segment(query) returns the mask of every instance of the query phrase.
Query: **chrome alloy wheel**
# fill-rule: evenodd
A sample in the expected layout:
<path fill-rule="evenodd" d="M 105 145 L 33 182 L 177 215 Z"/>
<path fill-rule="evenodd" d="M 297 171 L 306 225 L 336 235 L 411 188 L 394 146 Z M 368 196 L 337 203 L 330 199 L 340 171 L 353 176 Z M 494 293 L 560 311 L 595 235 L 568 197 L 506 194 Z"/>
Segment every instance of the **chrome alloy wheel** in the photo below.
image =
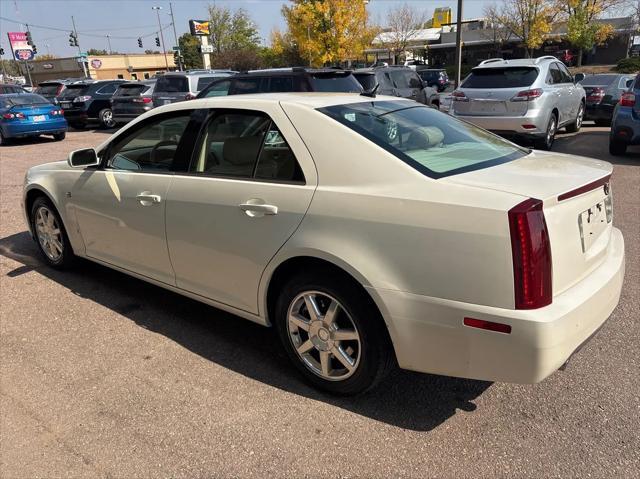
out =
<path fill-rule="evenodd" d="M 550 147 L 553 143 L 556 131 L 556 121 L 554 116 L 552 116 L 547 132 L 546 139 L 547 145 Z"/>
<path fill-rule="evenodd" d="M 59 260 L 63 253 L 63 238 L 61 229 L 55 216 L 47 207 L 42 206 L 37 209 L 35 218 L 36 234 L 42 249 L 49 259 L 55 262 Z"/>
<path fill-rule="evenodd" d="M 579 108 L 576 120 L 576 125 L 577 129 L 580 129 L 584 118 L 584 106 L 581 102 L 581 104 Z"/>
<path fill-rule="evenodd" d="M 110 110 L 105 110 L 102 116 L 102 120 L 104 125 L 109 128 L 111 128 L 115 126 L 115 122 L 113 118 L 113 112 Z"/>
<path fill-rule="evenodd" d="M 287 329 L 291 342 L 299 357 L 308 369 L 323 379 L 333 381 L 343 380 L 351 376 L 356 370 L 359 364 L 361 353 L 360 337 L 354 322 L 348 313 L 336 299 L 325 293 L 317 291 L 305 291 L 295 297 L 288 308 L 287 319 Z"/>

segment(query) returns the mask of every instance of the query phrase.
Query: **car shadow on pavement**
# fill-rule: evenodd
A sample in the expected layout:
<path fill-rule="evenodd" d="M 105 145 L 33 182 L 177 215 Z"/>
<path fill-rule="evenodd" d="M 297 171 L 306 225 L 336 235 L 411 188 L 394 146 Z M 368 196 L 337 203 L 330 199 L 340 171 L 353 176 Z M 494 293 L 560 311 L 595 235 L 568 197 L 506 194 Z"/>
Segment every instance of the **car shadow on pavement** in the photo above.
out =
<path fill-rule="evenodd" d="M 71 290 L 74 294 L 110 309 L 133 321 L 141 327 L 162 335 L 206 359 L 245 376 L 283 390 L 320 401 L 398 427 L 420 431 L 428 431 L 443 423 L 459 411 L 470 412 L 476 409 L 474 402 L 492 383 L 415 373 L 398 369 L 378 388 L 363 395 L 351 398 L 334 397 L 317 391 L 304 383 L 281 349 L 273 328 L 267 328 L 89 261 L 81 260 L 74 271 L 60 271 L 50 268 L 39 258 L 36 246 L 27 232 L 22 232 L 0 239 L 0 254 L 22 264 L 6 274 L 10 278 L 36 272 Z"/>

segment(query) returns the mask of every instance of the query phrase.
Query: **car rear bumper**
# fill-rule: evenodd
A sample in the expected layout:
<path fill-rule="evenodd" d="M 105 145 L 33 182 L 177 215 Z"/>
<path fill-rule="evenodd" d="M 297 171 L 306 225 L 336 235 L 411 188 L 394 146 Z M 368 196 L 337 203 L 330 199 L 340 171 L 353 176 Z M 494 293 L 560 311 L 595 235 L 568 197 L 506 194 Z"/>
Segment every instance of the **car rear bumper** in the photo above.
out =
<path fill-rule="evenodd" d="M 522 383 L 537 383 L 563 366 L 576 350 L 582 346 L 606 321 L 618 303 L 622 286 L 625 268 L 624 240 L 620 231 L 614 228 L 606 259 L 596 270 L 577 284 L 555 297 L 551 305 L 535 310 L 511 310 L 445 300 L 396 291 L 368 288 L 381 307 L 388 322 L 399 365 L 403 368 L 422 372 L 483 380 Z M 468 327 L 462 323 L 465 317 L 511 325 L 511 333 L 507 334 Z"/>
<path fill-rule="evenodd" d="M 67 131 L 68 127 L 66 120 L 62 118 L 54 120 L 49 120 L 45 122 L 40 122 L 36 123 L 30 122 L 18 122 L 6 123 L 2 125 L 2 131 L 4 137 L 11 138 L 33 136 L 41 134 L 53 134 L 65 132 Z"/>
<path fill-rule="evenodd" d="M 473 116 L 461 115 L 454 112 L 452 106 L 451 111 L 455 117 L 466 121 L 482 128 L 499 134 L 504 136 L 523 137 L 535 138 L 542 137 L 546 134 L 547 122 L 547 118 L 543 118 L 538 112 L 536 114 L 523 116 Z M 526 129 L 524 125 L 529 126 Z"/>

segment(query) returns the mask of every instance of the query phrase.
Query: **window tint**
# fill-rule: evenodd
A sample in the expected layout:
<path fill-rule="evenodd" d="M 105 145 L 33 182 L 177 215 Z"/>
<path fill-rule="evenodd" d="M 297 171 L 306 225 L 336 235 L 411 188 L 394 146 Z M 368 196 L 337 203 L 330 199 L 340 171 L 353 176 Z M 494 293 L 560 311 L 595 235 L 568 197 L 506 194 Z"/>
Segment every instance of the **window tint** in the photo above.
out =
<path fill-rule="evenodd" d="M 263 79 L 260 77 L 249 77 L 247 78 L 240 78 L 236 79 L 233 92 L 235 94 L 241 94 L 260 93 L 260 86 Z"/>
<path fill-rule="evenodd" d="M 36 87 L 35 93 L 37 93 L 43 95 L 56 95 L 58 90 L 60 86 L 59 84 L 40 84 L 37 89 Z"/>
<path fill-rule="evenodd" d="M 631 86 L 633 82 L 633 78 L 631 77 L 621 77 L 619 81 L 618 88 L 621 89 L 625 90 L 629 88 Z"/>
<path fill-rule="evenodd" d="M 156 91 L 170 93 L 189 92 L 189 83 L 187 78 L 183 76 L 160 76 L 157 81 Z"/>
<path fill-rule="evenodd" d="M 396 88 L 409 88 L 409 77 L 406 73 L 406 71 L 400 70 L 391 70 L 387 73 L 393 82 Z"/>
<path fill-rule="evenodd" d="M 557 63 L 556 65 L 557 65 L 561 73 L 562 77 L 562 82 L 565 83 L 573 83 L 573 78 L 569 71 L 567 69 L 565 65 L 561 63 Z"/>
<path fill-rule="evenodd" d="M 228 95 L 231 84 L 231 80 L 227 80 L 223 81 L 220 81 L 213 84 L 206 90 L 204 97 L 209 97 L 224 96 Z"/>
<path fill-rule="evenodd" d="M 355 77 L 365 90 L 370 90 L 375 87 L 377 83 L 375 74 L 367 73 L 354 73 Z"/>
<path fill-rule="evenodd" d="M 100 88 L 96 91 L 96 93 L 106 95 L 111 95 L 115 92 L 119 85 L 120 84 L 114 83 L 110 83 Z"/>
<path fill-rule="evenodd" d="M 561 72 L 555 63 L 550 66 L 549 71 L 550 81 L 548 78 L 548 82 L 552 84 L 559 84 L 563 82 L 563 77 Z"/>
<path fill-rule="evenodd" d="M 273 180 L 295 182 L 304 182 L 304 177 L 302 172 L 293 153 L 285 139 L 275 124 L 271 121 L 271 125 L 266 134 L 254 176 L 258 179 Z"/>
<path fill-rule="evenodd" d="M 60 95 L 60 98 L 71 99 L 85 94 L 88 89 L 88 85 L 69 85 L 64 89 Z"/>
<path fill-rule="evenodd" d="M 270 77 L 269 90 L 271 92 L 290 92 L 294 91 L 293 85 L 293 81 L 292 77 Z"/>
<path fill-rule="evenodd" d="M 154 119 L 124 138 L 119 140 L 109 147 L 109 155 L 108 168 L 136 171 L 161 172 L 170 170 L 178 145 L 190 118 L 191 111 L 181 111 L 181 113 Z"/>
<path fill-rule="evenodd" d="M 311 84 L 312 90 L 318 92 L 363 92 L 362 86 L 361 86 L 352 74 L 341 72 L 331 72 L 327 73 L 315 73 L 311 75 L 309 79 Z"/>
<path fill-rule="evenodd" d="M 198 80 L 196 90 L 199 91 L 203 90 L 205 88 L 217 78 L 212 76 L 210 77 L 200 77 Z"/>
<path fill-rule="evenodd" d="M 118 87 L 114 96 L 119 97 L 128 97 L 140 95 L 144 91 L 149 87 L 143 84 L 123 84 Z"/>
<path fill-rule="evenodd" d="M 252 178 L 261 146 L 270 123 L 270 119 L 262 113 L 244 112 L 233 112 L 216 115 L 209 123 L 204 134 L 195 160 L 190 166 L 190 171 L 194 173 L 201 173 L 216 176 L 247 178 Z"/>
<path fill-rule="evenodd" d="M 512 88 L 529 86 L 534 82 L 538 75 L 538 69 L 531 67 L 515 67 L 499 68 L 494 67 L 490 68 L 480 68 L 474 69 L 462 84 L 462 88 L 485 88 L 489 89 L 500 88 Z"/>
<path fill-rule="evenodd" d="M 527 150 L 518 147 L 486 131 L 424 106 L 407 107 L 407 102 L 389 101 L 379 101 L 332 106 L 319 110 L 391 153 L 425 175 L 436 178 L 492 166 L 519 158 L 527 154 Z"/>

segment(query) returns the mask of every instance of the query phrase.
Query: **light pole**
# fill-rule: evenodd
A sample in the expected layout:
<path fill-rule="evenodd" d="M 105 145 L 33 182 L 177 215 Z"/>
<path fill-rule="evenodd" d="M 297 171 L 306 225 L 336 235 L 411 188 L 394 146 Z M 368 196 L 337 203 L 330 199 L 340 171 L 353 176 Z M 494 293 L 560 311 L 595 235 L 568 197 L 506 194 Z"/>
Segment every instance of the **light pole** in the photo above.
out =
<path fill-rule="evenodd" d="M 461 78 L 461 70 L 462 50 L 461 31 L 462 27 L 463 5 L 463 0 L 457 0 L 457 11 L 456 34 L 456 47 L 455 54 L 456 76 L 455 81 L 454 88 L 458 88 Z"/>
<path fill-rule="evenodd" d="M 172 4 L 171 2 L 169 3 L 170 7 L 170 13 L 173 29 L 176 46 L 179 49 L 177 50 L 178 56 L 178 67 L 179 71 L 183 71 L 182 58 L 179 42 L 177 35 L 175 21 L 173 13 Z"/>
<path fill-rule="evenodd" d="M 110 40 L 110 36 L 108 33 L 106 36 L 108 43 L 108 48 L 109 54 L 112 54 L 112 49 Z"/>
<path fill-rule="evenodd" d="M 162 28 L 160 20 L 160 16 L 159 11 L 163 8 L 160 6 L 153 6 L 152 9 L 156 11 L 160 35 L 161 37 L 162 46 L 163 50 L 163 55 L 165 60 L 166 70 L 169 71 L 169 67 L 168 62 L 166 55 L 166 51 L 163 34 Z"/>

